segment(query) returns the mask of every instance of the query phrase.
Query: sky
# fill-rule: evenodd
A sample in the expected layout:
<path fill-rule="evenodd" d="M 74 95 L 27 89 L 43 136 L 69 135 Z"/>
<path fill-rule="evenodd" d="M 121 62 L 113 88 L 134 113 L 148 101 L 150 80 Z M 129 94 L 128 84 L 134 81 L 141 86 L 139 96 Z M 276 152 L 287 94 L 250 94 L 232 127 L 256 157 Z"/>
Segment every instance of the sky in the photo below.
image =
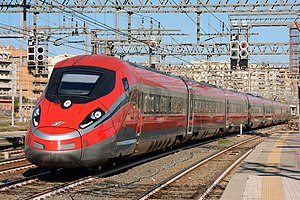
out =
<path fill-rule="evenodd" d="M 163 37 L 162 42 L 170 44 L 183 43 L 196 43 L 196 14 L 191 13 L 187 14 L 182 13 L 178 14 L 171 14 L 167 13 L 161 14 L 139 14 L 137 13 L 132 15 L 132 27 L 137 28 L 142 28 L 142 20 L 144 17 L 144 26 L 149 28 L 150 24 L 149 21 L 152 16 L 154 24 L 159 24 L 156 22 L 160 22 L 162 27 L 168 29 L 175 29 L 181 31 L 175 33 L 185 33 L 189 36 L 168 37 L 170 36 Z M 51 14 L 39 14 L 37 26 L 42 26 L 59 27 L 63 25 L 70 26 L 77 23 L 83 26 L 83 21 L 87 22 L 90 29 L 103 28 L 103 26 L 115 28 L 116 22 L 116 18 L 114 14 L 87 14 L 88 18 L 87 20 L 83 20 L 83 15 L 73 14 L 62 14 L 55 13 Z M 56 35 L 50 38 L 49 51 L 49 55 L 53 56 L 66 53 L 69 54 L 85 54 L 83 45 L 73 44 L 67 44 L 67 42 L 81 41 L 85 41 L 86 37 L 84 36 L 75 36 L 62 39 L 65 37 Z M 288 27 L 260 27 L 258 28 L 253 28 L 249 31 L 258 35 L 250 36 L 249 42 L 289 42 Z M 201 33 L 218 33 L 229 30 L 228 13 L 214 14 L 209 13 L 201 15 Z M 0 13 L 0 27 L 15 26 L 20 26 L 20 14 Z M 255 62 L 284 62 L 288 63 L 289 57 L 281 55 L 279 56 L 262 56 L 250 55 L 250 61 Z M 216 37 L 212 39 L 206 36 L 201 36 L 201 42 L 206 43 L 229 43 L 229 37 Z M 185 61 L 198 60 L 206 59 L 206 57 L 199 55 L 200 56 L 184 57 L 180 60 L 175 57 L 169 57 L 167 62 L 174 63 L 178 62 L 181 63 Z M 18 47 L 20 46 L 20 39 L 0 39 L 0 46 L 10 45 Z M 127 28 L 127 14 L 119 14 L 119 24 L 120 28 Z M 215 61 L 228 61 L 230 56 L 214 56 L 209 59 Z M 135 62 L 144 62 L 148 57 L 133 56 L 135 57 L 126 57 Z M 28 14 L 27 26 L 32 26 L 33 22 L 33 18 L 31 14 Z M 62 45 L 56 47 L 52 42 L 56 40 L 66 42 Z M 26 41 L 24 41 L 23 47 L 27 46 Z M 0 35 L 4 32 L 0 29 Z M 223 22 L 225 26 L 222 27 Z M 74 19 L 72 23 L 72 18 Z"/>

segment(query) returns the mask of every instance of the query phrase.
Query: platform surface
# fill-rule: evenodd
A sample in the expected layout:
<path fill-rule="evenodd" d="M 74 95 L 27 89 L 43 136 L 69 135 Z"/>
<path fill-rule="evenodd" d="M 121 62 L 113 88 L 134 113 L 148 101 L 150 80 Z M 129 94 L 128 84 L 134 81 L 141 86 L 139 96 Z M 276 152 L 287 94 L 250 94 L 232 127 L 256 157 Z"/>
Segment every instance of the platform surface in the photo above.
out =
<path fill-rule="evenodd" d="M 277 131 L 269 137 L 264 140 L 261 144 L 257 146 L 253 152 L 244 160 L 239 168 L 229 182 L 220 200 L 300 200 L 300 135 L 298 131 Z"/>

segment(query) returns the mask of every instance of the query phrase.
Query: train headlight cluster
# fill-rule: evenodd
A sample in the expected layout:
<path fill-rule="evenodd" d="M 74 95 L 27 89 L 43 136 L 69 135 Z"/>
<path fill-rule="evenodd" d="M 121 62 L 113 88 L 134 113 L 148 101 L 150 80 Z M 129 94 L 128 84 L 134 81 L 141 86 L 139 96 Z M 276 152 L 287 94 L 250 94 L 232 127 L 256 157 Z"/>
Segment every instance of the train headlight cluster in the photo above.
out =
<path fill-rule="evenodd" d="M 33 112 L 32 118 L 32 122 L 34 127 L 38 126 L 40 121 L 40 117 L 41 111 L 40 106 L 39 106 L 35 108 Z"/>
<path fill-rule="evenodd" d="M 104 115 L 104 111 L 103 111 L 99 108 L 97 108 L 97 109 L 91 112 L 82 122 L 79 126 L 82 130 L 83 129 L 89 126 L 95 122 L 99 119 Z"/>

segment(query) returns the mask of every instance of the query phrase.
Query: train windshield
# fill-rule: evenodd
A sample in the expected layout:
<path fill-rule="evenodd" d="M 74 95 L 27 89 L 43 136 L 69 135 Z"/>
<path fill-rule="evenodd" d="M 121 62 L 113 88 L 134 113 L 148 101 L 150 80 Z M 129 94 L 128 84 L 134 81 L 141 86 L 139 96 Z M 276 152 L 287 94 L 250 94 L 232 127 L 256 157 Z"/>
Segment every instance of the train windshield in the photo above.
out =
<path fill-rule="evenodd" d="M 97 81 L 98 81 L 101 76 L 101 74 L 81 74 L 75 73 L 65 72 L 62 77 L 61 83 L 58 92 L 59 95 L 82 95 L 84 96 L 89 95 L 95 86 Z"/>
<path fill-rule="evenodd" d="M 46 99 L 52 102 L 63 102 L 68 99 L 71 99 L 73 103 L 81 103 L 83 104 L 92 101 L 108 94 L 114 89 L 116 82 L 116 72 L 112 70 L 105 69 L 100 67 L 84 66 L 67 66 L 60 68 L 55 68 L 52 73 L 51 77 L 47 86 L 45 94 Z"/>

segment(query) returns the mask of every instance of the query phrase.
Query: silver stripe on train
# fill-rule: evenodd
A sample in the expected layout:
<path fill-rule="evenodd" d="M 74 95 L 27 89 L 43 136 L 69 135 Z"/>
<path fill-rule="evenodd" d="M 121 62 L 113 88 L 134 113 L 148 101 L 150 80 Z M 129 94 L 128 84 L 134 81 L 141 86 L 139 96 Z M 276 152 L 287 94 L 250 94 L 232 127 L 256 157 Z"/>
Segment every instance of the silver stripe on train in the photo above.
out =
<path fill-rule="evenodd" d="M 81 135 L 76 131 L 72 132 L 63 134 L 50 134 L 39 131 L 41 130 L 36 129 L 33 134 L 37 137 L 41 139 L 48 140 L 65 140 L 77 138 Z"/>
<path fill-rule="evenodd" d="M 116 143 L 117 146 L 127 145 L 136 143 L 137 141 L 137 139 L 130 139 L 132 140 L 127 140 L 121 141 Z"/>

